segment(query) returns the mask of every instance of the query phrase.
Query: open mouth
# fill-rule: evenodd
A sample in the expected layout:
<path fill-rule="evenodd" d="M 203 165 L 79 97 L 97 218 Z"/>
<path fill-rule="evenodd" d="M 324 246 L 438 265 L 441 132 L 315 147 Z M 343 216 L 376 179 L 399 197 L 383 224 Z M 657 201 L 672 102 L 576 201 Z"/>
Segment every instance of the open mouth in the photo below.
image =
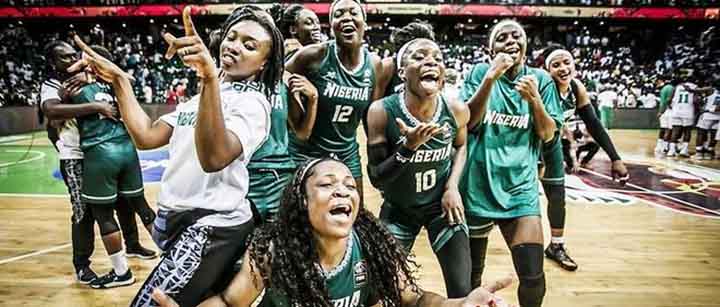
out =
<path fill-rule="evenodd" d="M 571 76 L 572 75 L 568 72 L 569 73 L 563 73 L 559 74 L 559 78 L 562 80 L 566 80 L 570 78 Z"/>
<path fill-rule="evenodd" d="M 311 38 L 314 40 L 312 41 L 319 42 L 324 40 L 324 38 L 322 32 L 318 31 L 315 31 L 311 32 Z"/>
<path fill-rule="evenodd" d="M 348 204 L 342 204 L 334 206 L 330 211 L 329 211 L 332 216 L 342 216 L 349 217 L 352 213 L 352 206 Z"/>
<path fill-rule="evenodd" d="M 224 64 L 232 64 L 236 62 L 237 60 L 236 56 L 232 55 L 230 52 L 226 51 L 227 52 L 223 52 L 221 56 L 221 59 Z"/>
<path fill-rule="evenodd" d="M 421 86 L 428 89 L 437 89 L 439 88 L 440 80 L 440 76 L 439 72 L 435 71 L 428 71 L 422 74 L 421 74 L 420 78 Z"/>
<path fill-rule="evenodd" d="M 354 25 L 350 24 L 346 24 L 341 27 L 341 32 L 342 34 L 347 36 L 348 35 L 354 34 L 356 31 L 356 29 Z"/>

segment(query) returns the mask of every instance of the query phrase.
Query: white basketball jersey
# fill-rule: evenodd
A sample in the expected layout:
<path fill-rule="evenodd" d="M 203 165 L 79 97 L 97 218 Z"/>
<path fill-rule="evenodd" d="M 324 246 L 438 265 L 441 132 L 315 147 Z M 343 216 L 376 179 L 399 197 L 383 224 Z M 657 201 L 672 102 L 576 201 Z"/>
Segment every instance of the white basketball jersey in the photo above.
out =
<path fill-rule="evenodd" d="M 684 83 L 677 86 L 671 102 L 672 104 L 672 116 L 678 118 L 695 118 L 695 109 L 694 102 L 695 96 L 692 90 L 694 90 L 698 87 L 695 84 L 687 82 L 689 83 Z"/>

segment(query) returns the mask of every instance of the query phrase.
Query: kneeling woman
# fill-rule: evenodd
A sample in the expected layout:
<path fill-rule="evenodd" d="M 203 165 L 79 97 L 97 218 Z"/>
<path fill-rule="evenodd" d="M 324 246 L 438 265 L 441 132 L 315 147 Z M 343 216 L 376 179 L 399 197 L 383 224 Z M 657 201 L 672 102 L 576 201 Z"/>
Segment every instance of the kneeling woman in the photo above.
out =
<path fill-rule="evenodd" d="M 494 289 L 478 288 L 464 299 L 448 300 L 438 295 L 420 290 L 413 275 L 414 267 L 406 261 L 405 254 L 390 234 L 370 212 L 361 207 L 356 183 L 349 168 L 339 161 L 327 158 L 311 160 L 297 170 L 292 184 L 286 189 L 279 213 L 279 222 L 265 225 L 256 231 L 243 261 L 242 269 L 224 292 L 207 300 L 203 306 L 250 306 L 265 289 L 265 294 L 259 306 L 476 306 L 495 306 L 501 300 L 489 292 L 507 286 L 508 281 L 497 283 Z M 157 290 L 153 296 L 161 306 L 174 306 L 174 302 Z"/>

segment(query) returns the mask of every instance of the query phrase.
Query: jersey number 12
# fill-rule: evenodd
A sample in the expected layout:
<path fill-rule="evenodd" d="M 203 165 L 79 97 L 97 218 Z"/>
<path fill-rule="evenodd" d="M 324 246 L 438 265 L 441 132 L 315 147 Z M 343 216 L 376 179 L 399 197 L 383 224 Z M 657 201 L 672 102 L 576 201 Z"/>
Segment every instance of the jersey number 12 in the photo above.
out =
<path fill-rule="evenodd" d="M 335 122 L 348 122 L 349 118 L 353 111 L 353 107 L 352 106 L 342 105 L 337 105 L 335 109 L 335 110 L 332 121 Z"/>

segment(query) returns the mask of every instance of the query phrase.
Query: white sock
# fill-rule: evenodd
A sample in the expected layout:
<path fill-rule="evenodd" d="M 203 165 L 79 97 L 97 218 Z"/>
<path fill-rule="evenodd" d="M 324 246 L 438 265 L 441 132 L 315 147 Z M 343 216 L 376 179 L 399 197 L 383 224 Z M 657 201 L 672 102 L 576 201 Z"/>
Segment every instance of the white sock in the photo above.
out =
<path fill-rule="evenodd" d="M 670 143 L 669 146 L 668 153 L 671 154 L 675 154 L 676 152 L 676 145 L 677 147 L 676 143 Z"/>
<path fill-rule="evenodd" d="M 681 146 L 681 151 L 687 153 L 689 147 L 689 143 L 687 142 L 683 142 Z"/>
<path fill-rule="evenodd" d="M 564 244 L 564 237 L 558 237 L 552 236 L 551 239 L 551 243 L 554 244 Z"/>
<path fill-rule="evenodd" d="M 110 259 L 114 270 L 116 274 L 116 275 L 120 276 L 126 274 L 129 268 L 128 267 L 127 258 L 126 258 L 124 250 L 120 250 L 114 254 L 110 255 L 109 256 Z"/>

